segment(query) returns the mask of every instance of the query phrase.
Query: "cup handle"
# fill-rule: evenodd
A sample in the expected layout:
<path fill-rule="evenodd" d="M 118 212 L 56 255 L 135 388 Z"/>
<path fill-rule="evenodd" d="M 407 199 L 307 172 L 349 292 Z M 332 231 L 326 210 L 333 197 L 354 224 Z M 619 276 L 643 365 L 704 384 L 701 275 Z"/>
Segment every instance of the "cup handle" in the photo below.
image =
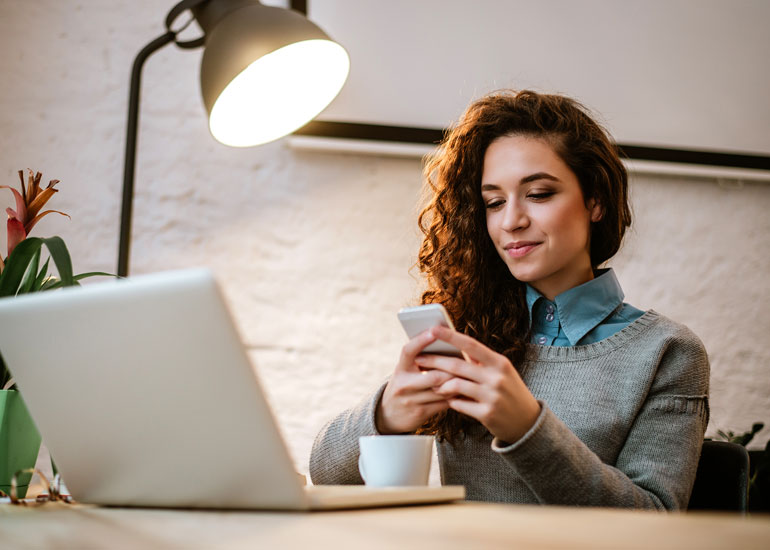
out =
<path fill-rule="evenodd" d="M 363 457 L 360 453 L 359 455 L 358 462 L 358 466 L 359 472 L 365 483 L 367 482 L 366 477 L 364 465 L 363 461 Z"/>

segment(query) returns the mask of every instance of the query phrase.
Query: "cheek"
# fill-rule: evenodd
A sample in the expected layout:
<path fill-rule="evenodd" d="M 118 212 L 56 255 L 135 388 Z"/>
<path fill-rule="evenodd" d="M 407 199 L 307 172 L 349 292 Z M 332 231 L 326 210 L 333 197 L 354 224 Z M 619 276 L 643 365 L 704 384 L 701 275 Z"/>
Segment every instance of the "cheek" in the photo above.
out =
<path fill-rule="evenodd" d="M 587 245 L 590 233 L 590 215 L 586 209 L 576 209 L 564 218 L 564 226 L 562 230 L 572 235 L 572 239 L 575 244 L 580 246 Z"/>
<path fill-rule="evenodd" d="M 496 234 L 496 228 L 497 224 L 495 222 L 495 217 L 493 213 L 488 212 L 486 216 L 486 223 L 487 233 L 494 243 Z"/>
<path fill-rule="evenodd" d="M 553 237 L 560 237 L 560 240 L 576 244 L 582 244 L 587 241 L 590 228 L 590 214 L 586 208 L 581 204 L 575 204 L 566 205 L 562 208 L 550 210 L 546 215 L 541 218 L 542 227 Z"/>

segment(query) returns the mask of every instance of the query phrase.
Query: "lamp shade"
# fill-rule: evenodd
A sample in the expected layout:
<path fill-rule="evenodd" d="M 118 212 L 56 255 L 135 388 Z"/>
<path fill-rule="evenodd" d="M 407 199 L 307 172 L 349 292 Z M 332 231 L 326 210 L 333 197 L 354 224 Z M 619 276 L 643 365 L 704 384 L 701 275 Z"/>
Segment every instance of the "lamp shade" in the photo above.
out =
<path fill-rule="evenodd" d="M 204 8 L 217 2 L 209 2 L 196 17 L 206 33 L 205 46 L 201 67 L 201 86 L 204 103 L 209 116 L 209 128 L 214 138 L 227 145 L 244 147 L 270 142 L 296 130 L 321 112 L 337 95 L 345 82 L 349 69 L 349 58 L 344 48 L 334 42 L 317 26 L 298 13 L 289 10 L 261 5 L 257 1 L 239 2 L 227 12 L 207 16 Z"/>

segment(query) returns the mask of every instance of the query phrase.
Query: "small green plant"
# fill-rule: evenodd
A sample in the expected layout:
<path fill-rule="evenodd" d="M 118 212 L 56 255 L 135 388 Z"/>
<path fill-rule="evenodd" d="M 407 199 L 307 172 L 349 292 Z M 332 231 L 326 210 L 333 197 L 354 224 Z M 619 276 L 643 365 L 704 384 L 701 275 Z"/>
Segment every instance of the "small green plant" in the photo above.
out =
<path fill-rule="evenodd" d="M 750 430 L 741 434 L 737 434 L 732 431 L 728 431 L 726 432 L 718 429 L 717 434 L 721 440 L 741 445 L 745 447 L 755 437 L 753 436 L 764 428 L 764 423 L 758 422 L 753 424 Z"/>
<path fill-rule="evenodd" d="M 81 279 L 96 275 L 111 275 L 103 272 L 92 272 L 74 275 L 70 256 L 64 241 L 58 236 L 47 238 L 28 237 L 29 233 L 41 218 L 51 213 L 56 213 L 68 216 L 62 212 L 51 210 L 41 211 L 46 203 L 58 190 L 54 187 L 60 181 L 52 179 L 44 190 L 40 185 L 42 174 L 29 171 L 28 182 L 25 187 L 24 172 L 20 170 L 21 190 L 0 184 L 0 188 L 10 189 L 14 195 L 16 209 L 8 208 L 7 234 L 8 240 L 7 255 L 5 259 L 0 254 L 0 298 L 11 297 L 32 292 L 46 291 L 62 287 L 78 285 Z M 0 356 L 0 389 L 13 389 L 13 383 L 11 375 Z M 52 258 L 58 272 L 58 277 L 49 273 L 49 263 Z M 48 251 L 49 256 L 41 266 L 43 247 Z"/>

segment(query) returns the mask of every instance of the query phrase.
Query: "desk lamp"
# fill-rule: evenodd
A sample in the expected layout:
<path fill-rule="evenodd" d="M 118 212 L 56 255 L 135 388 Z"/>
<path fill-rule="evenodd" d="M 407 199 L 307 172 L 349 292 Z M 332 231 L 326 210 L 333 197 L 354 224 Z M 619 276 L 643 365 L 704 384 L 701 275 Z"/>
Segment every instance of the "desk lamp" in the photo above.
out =
<path fill-rule="evenodd" d="M 139 52 L 133 64 L 130 87 L 118 264 L 118 275 L 127 276 L 131 224 L 141 71 L 145 60 L 154 52 L 172 41 L 185 50 L 205 45 L 200 74 L 203 101 L 209 117 L 209 129 L 214 138 L 226 145 L 240 147 L 259 145 L 275 140 L 301 127 L 321 112 L 336 96 L 345 82 L 349 69 L 349 59 L 345 49 L 330 39 L 321 29 L 296 11 L 262 5 L 258 0 L 183 0 L 171 9 L 165 20 L 166 33 L 152 41 Z M 203 32 L 203 37 L 181 42 L 177 36 L 195 18 Z M 177 31 L 171 28 L 178 16 L 189 10 L 193 17 Z"/>

